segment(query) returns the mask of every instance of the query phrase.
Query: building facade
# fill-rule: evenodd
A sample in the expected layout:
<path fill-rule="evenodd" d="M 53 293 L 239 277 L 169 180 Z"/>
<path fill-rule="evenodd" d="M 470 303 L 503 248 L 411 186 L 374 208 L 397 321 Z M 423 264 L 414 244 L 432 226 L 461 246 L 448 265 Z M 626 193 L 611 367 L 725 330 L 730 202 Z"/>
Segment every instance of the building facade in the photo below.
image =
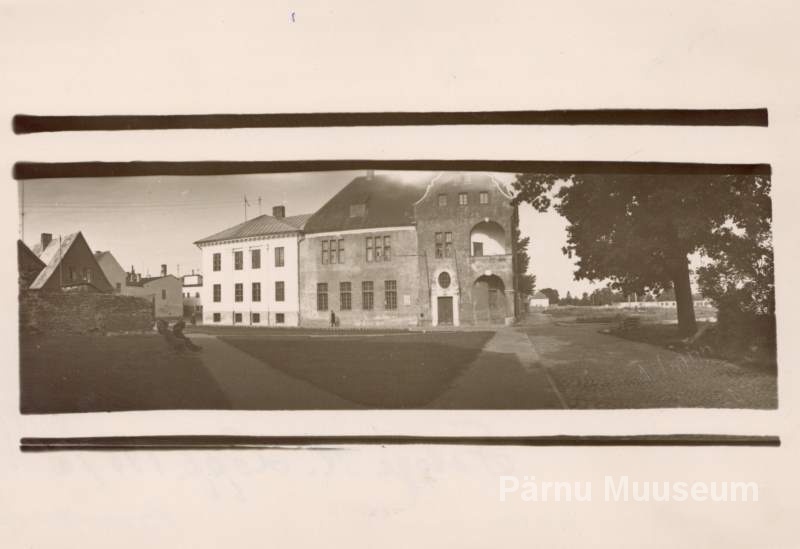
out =
<path fill-rule="evenodd" d="M 425 193 L 415 205 L 415 219 L 420 251 L 426 262 L 425 280 L 430 292 L 430 316 L 432 325 L 447 325 L 508 324 L 516 317 L 516 288 L 513 233 L 517 210 L 512 204 L 513 195 L 499 182 L 486 174 L 472 174 L 444 173 L 433 179 L 428 186 Z"/>
<path fill-rule="evenodd" d="M 195 321 L 202 320 L 202 299 L 201 295 L 203 283 L 203 275 L 192 272 L 191 274 L 182 276 L 183 308 L 183 314 L 185 318 L 193 319 Z"/>
<path fill-rule="evenodd" d="M 489 175 L 446 173 L 426 180 L 408 181 L 368 172 L 366 176 L 357 178 L 345 187 L 308 220 L 300 247 L 300 300 L 301 324 L 305 326 L 325 326 L 335 319 L 339 326 L 421 326 L 495 324 L 512 322 L 516 314 L 516 286 L 513 235 L 516 213 L 511 193 Z"/>
<path fill-rule="evenodd" d="M 154 277 L 138 277 L 134 280 L 129 280 L 125 287 L 124 294 L 149 299 L 153 304 L 154 315 L 156 319 L 175 320 L 182 318 L 183 312 L 182 284 L 180 279 L 170 274 L 166 274 L 165 264 L 162 268 L 162 276 Z"/>
<path fill-rule="evenodd" d="M 284 207 L 273 207 L 273 216 L 263 215 L 195 242 L 201 251 L 201 270 L 204 274 L 201 293 L 203 324 L 250 326 L 298 326 L 300 321 L 300 313 L 298 280 L 299 266 L 298 246 L 308 214 L 286 217 Z"/>

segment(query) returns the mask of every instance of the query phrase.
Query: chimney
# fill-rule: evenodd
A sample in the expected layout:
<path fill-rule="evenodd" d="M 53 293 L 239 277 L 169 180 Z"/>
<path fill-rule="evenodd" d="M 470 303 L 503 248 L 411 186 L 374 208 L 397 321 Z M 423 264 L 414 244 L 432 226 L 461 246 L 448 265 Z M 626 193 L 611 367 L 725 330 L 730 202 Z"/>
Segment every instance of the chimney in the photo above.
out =
<path fill-rule="evenodd" d="M 52 240 L 52 234 L 50 233 L 41 233 L 41 241 L 42 251 L 44 251 Z"/>
<path fill-rule="evenodd" d="M 278 218 L 285 218 L 285 206 L 281 205 L 277 206 L 273 206 L 272 213 L 273 211 L 273 217 Z"/>
<path fill-rule="evenodd" d="M 366 170 L 366 179 L 368 180 L 372 180 L 374 177 L 374 170 L 370 169 L 368 170 Z"/>
<path fill-rule="evenodd" d="M 161 276 L 167 276 L 167 266 L 166 264 L 162 264 L 161 267 Z"/>

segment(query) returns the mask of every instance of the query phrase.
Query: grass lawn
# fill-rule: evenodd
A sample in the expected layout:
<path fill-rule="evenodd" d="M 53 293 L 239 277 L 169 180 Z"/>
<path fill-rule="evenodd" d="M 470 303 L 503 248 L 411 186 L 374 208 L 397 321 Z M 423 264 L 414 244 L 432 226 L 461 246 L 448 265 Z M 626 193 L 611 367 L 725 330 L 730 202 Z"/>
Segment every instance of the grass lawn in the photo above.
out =
<path fill-rule="evenodd" d="M 197 355 L 188 352 L 178 353 L 170 349 L 162 338 L 154 335 L 131 335 L 119 336 L 50 334 L 52 335 L 26 335 L 20 338 L 21 359 L 20 372 L 21 413 L 59 413 L 161 409 L 177 409 L 228 408 L 228 404 L 222 392 L 201 363 Z"/>
<path fill-rule="evenodd" d="M 644 324 L 632 330 L 610 330 L 610 334 L 629 340 L 647 343 L 672 350 L 689 352 L 708 358 L 715 358 L 725 360 L 739 365 L 773 372 L 777 372 L 777 349 L 771 345 L 749 346 L 746 341 L 728 341 L 715 337 L 715 323 L 699 323 L 697 327 L 704 327 L 708 330 L 698 338 L 697 342 L 691 345 L 686 344 L 683 337 L 678 333 L 677 325 L 661 324 Z"/>
<path fill-rule="evenodd" d="M 247 336 L 220 337 L 223 341 L 260 360 L 271 367 L 356 403 L 375 408 L 420 408 L 443 392 L 470 365 L 494 332 L 462 332 L 457 333 L 427 333 L 386 334 L 375 336 L 348 335 L 325 337 L 300 337 L 286 338 Z"/>

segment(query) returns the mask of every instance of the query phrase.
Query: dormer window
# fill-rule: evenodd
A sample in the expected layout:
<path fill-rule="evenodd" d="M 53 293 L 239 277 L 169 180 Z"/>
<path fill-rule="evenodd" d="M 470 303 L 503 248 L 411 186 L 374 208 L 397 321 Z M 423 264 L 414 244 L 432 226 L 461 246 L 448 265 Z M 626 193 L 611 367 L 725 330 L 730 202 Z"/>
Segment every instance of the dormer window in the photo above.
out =
<path fill-rule="evenodd" d="M 349 213 L 350 218 L 360 217 L 364 217 L 366 212 L 366 204 L 351 204 L 350 207 L 350 215 Z"/>

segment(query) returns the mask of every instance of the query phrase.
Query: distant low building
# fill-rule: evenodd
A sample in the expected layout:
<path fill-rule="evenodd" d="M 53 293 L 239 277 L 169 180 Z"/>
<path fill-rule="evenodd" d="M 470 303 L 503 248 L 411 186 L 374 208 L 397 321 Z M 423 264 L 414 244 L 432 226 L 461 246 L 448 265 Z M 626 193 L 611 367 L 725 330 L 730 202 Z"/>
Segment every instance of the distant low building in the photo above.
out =
<path fill-rule="evenodd" d="M 189 318 L 202 319 L 202 299 L 203 277 L 201 274 L 195 274 L 193 271 L 191 274 L 182 276 L 183 303 L 184 317 Z"/>
<path fill-rule="evenodd" d="M 546 295 L 541 292 L 536 292 L 529 300 L 529 308 L 545 308 L 549 306 L 549 299 Z"/>
<path fill-rule="evenodd" d="M 52 234 L 46 233 L 42 234 L 39 242 L 29 250 L 41 261 L 44 266 L 28 287 L 29 290 L 42 291 L 82 290 L 109 293 L 113 292 L 113 287 L 105 275 L 81 232 L 77 232 L 63 237 L 53 238 Z M 28 257 L 26 265 L 32 265 Z"/>
<path fill-rule="evenodd" d="M 183 296 L 181 280 L 175 276 L 167 273 L 166 265 L 162 265 L 161 276 L 153 277 L 142 277 L 134 272 L 128 274 L 128 278 L 124 292 L 128 295 L 132 295 L 151 299 L 153 303 L 155 318 L 167 320 L 175 320 L 183 317 Z"/>

